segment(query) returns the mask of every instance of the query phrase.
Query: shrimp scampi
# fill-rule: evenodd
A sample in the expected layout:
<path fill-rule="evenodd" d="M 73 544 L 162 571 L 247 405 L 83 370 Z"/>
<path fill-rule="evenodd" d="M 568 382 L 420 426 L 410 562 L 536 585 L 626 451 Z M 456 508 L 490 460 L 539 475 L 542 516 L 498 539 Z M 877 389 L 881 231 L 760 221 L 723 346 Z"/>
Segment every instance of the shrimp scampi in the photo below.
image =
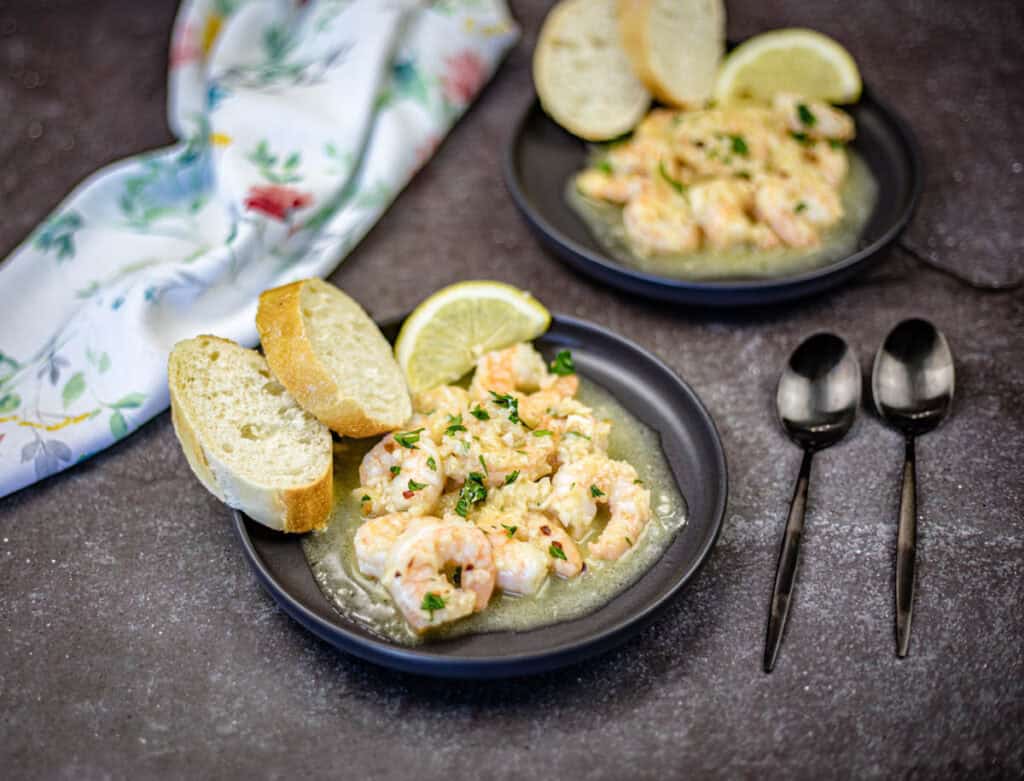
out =
<path fill-rule="evenodd" d="M 644 258 L 687 255 L 702 251 L 733 253 L 745 249 L 764 253 L 784 248 L 807 249 L 821 245 L 824 235 L 841 221 L 843 210 L 834 206 L 851 170 L 846 145 L 856 134 L 853 118 L 842 109 L 792 93 L 779 93 L 769 105 L 746 103 L 710 108 L 674 111 L 659 108 L 640 124 L 630 138 L 613 144 L 573 179 L 578 192 L 586 198 L 621 206 L 621 228 L 615 226 L 634 255 Z M 795 217 L 772 206 L 780 199 L 779 182 L 785 182 L 787 209 L 799 209 Z M 827 201 L 827 208 L 819 209 L 811 220 L 803 212 Z"/>
<path fill-rule="evenodd" d="M 650 515 L 649 498 L 630 465 L 608 456 L 611 423 L 575 397 L 581 385 L 570 352 L 561 353 L 551 364 L 533 347 L 525 343 L 481 355 L 470 387 L 442 386 L 416 395 L 413 415 L 405 429 L 386 435 L 364 455 L 359 470 L 361 485 L 355 492 L 364 519 L 352 538 L 356 565 L 361 575 L 379 581 L 410 628 L 417 634 L 435 630 L 487 608 L 494 592 L 517 598 L 541 598 L 550 578 L 568 581 L 587 575 L 587 559 L 618 560 L 639 538 Z M 607 505 L 609 520 L 599 535 L 593 525 L 601 505 Z"/>

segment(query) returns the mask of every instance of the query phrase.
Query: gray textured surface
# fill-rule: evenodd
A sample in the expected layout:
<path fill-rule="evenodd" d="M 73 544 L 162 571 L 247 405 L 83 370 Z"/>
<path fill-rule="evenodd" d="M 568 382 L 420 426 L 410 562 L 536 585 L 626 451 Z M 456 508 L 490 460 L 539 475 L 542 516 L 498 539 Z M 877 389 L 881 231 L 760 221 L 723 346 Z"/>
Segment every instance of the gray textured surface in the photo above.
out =
<path fill-rule="evenodd" d="M 604 290 L 547 258 L 528 234 L 499 180 L 499 159 L 512 120 L 529 98 L 528 64 L 542 3 L 512 3 L 527 32 L 493 85 L 373 232 L 333 277 L 380 317 L 399 313 L 442 284 L 475 276 L 528 284 L 551 308 L 604 323 L 658 353 L 700 392 L 719 424 L 730 461 L 732 492 L 724 534 L 708 565 L 655 625 L 617 652 L 557 674 L 490 685 L 435 682 L 389 673 L 341 655 L 308 635 L 277 610 L 246 569 L 224 510 L 192 479 L 165 415 L 91 462 L 0 502 L 0 765 L 3 776 L 292 776 L 456 778 L 487 767 L 486 777 L 667 778 L 682 776 L 1019 776 L 1024 769 L 1024 368 L 1024 296 L 984 296 L 891 253 L 876 271 L 832 295 L 784 309 L 738 316 L 675 311 Z M 1018 271 L 1022 261 L 1022 8 L 1019 3 L 888 3 L 730 3 L 732 37 L 798 23 L 832 32 L 851 47 L 869 81 L 913 122 L 925 149 L 929 186 L 910 235 L 952 263 L 992 278 Z M 163 64 L 173 3 L 0 3 L 0 256 L 10 250 L 74 183 L 103 163 L 165 142 Z M 847 335 L 865 364 L 889 326 L 910 314 L 930 317 L 945 330 L 957 355 L 959 394 L 953 419 L 920 442 L 920 577 L 911 657 L 893 657 L 891 575 L 901 447 L 896 436 L 865 415 L 849 440 L 816 460 L 801 578 L 781 661 L 771 677 L 759 671 L 766 605 L 778 543 L 799 456 L 773 423 L 770 401 L 778 367 L 801 336 L 823 327 Z"/>

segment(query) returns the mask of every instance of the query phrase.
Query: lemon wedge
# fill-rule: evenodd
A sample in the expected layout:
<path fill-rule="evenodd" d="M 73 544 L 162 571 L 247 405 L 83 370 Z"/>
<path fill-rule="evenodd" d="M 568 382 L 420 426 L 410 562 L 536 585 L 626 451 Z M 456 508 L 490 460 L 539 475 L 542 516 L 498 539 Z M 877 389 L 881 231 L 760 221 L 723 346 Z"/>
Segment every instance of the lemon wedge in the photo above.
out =
<path fill-rule="evenodd" d="M 405 374 L 411 393 L 416 393 L 458 380 L 473 368 L 478 358 L 485 353 L 510 346 L 518 342 L 532 340 L 547 330 L 551 317 L 547 309 L 527 292 L 507 284 L 491 281 L 467 281 L 444 288 L 423 301 L 408 317 L 402 327 L 395 344 L 396 359 Z"/>
<path fill-rule="evenodd" d="M 777 92 L 795 92 L 808 98 L 843 104 L 856 102 L 862 92 L 862 81 L 854 59 L 846 49 L 830 37 L 809 29 L 793 28 L 773 31 L 752 37 L 730 52 L 723 63 L 716 81 L 714 95 L 719 104 L 751 99 L 769 102 Z"/>

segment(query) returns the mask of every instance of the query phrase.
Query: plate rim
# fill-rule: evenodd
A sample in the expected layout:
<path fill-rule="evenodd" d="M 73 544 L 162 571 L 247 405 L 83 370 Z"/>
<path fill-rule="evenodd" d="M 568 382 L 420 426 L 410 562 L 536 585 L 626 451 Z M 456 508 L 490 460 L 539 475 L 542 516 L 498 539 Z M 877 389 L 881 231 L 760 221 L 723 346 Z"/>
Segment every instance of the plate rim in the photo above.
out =
<path fill-rule="evenodd" d="M 678 373 L 646 348 L 596 323 L 566 315 L 552 314 L 552 323 L 586 331 L 593 331 L 636 352 L 674 379 L 677 389 L 698 412 L 701 423 L 709 429 L 714 459 L 713 467 L 720 475 L 721 494 L 712 510 L 711 533 L 705 537 L 692 564 L 678 574 L 668 590 L 641 610 L 580 640 L 571 641 L 543 651 L 529 651 L 508 656 L 483 658 L 431 652 L 429 645 L 410 647 L 401 646 L 380 638 L 369 638 L 355 634 L 345 627 L 325 620 L 307 608 L 284 588 L 270 572 L 256 548 L 246 528 L 247 518 L 240 510 L 232 509 L 233 523 L 247 561 L 262 585 L 286 613 L 309 631 L 339 649 L 376 664 L 417 674 L 451 678 L 497 678 L 543 672 L 583 660 L 613 647 L 644 627 L 694 578 L 710 556 L 721 534 L 729 497 L 728 464 L 720 433 L 713 417 L 697 393 Z M 400 323 L 408 314 L 379 323 L 384 328 Z M 301 539 L 297 535 L 293 540 L 299 545 Z"/>
<path fill-rule="evenodd" d="M 919 142 L 909 123 L 865 83 L 858 104 L 864 102 L 874 104 L 895 130 L 908 154 L 911 185 L 907 206 L 892 226 L 880 237 L 837 262 L 789 275 L 767 279 L 707 280 L 689 280 L 667 277 L 631 268 L 605 255 L 596 253 L 566 236 L 530 205 L 516 172 L 516 153 L 526 124 L 537 110 L 551 122 L 555 122 L 545 114 L 535 91 L 514 125 L 503 155 L 502 167 L 506 186 L 518 210 L 533 230 L 563 251 L 575 256 L 574 267 L 585 269 L 589 275 L 613 286 L 635 292 L 638 286 L 643 286 L 653 298 L 652 289 L 670 299 L 686 294 L 703 294 L 709 297 L 704 303 L 717 306 L 755 305 L 762 302 L 758 300 L 725 302 L 715 297 L 727 294 L 778 293 L 785 289 L 822 282 L 833 276 L 847 274 L 883 250 L 904 231 L 918 209 L 924 186 L 924 164 Z"/>

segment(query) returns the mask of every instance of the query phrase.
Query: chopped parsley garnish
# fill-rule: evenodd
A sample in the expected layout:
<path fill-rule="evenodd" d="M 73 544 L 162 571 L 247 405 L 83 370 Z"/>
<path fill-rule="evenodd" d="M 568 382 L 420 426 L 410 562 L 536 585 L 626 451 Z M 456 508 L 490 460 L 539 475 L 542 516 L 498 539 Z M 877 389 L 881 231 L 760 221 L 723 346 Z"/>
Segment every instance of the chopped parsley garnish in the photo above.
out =
<path fill-rule="evenodd" d="M 845 143 L 837 139 L 828 139 L 829 146 L 833 149 L 844 149 Z"/>
<path fill-rule="evenodd" d="M 808 205 L 803 201 L 799 201 L 794 208 L 794 212 L 798 214 L 806 210 Z"/>
<path fill-rule="evenodd" d="M 592 497 L 597 498 L 607 495 L 600 488 L 592 484 L 590 487 L 590 492 Z"/>
<path fill-rule="evenodd" d="M 625 538 L 628 544 L 632 547 L 634 543 L 630 537 L 626 536 Z"/>
<path fill-rule="evenodd" d="M 797 105 L 797 112 L 800 122 L 807 127 L 813 127 L 816 123 L 817 120 L 815 116 L 805 104 L 801 103 Z"/>
<path fill-rule="evenodd" d="M 575 367 L 571 352 L 568 350 L 562 350 L 557 353 L 555 360 L 550 365 L 551 372 L 560 376 L 566 376 L 575 374 Z"/>
<path fill-rule="evenodd" d="M 479 461 L 484 471 L 484 475 L 490 475 L 483 455 L 479 455 Z"/>
<path fill-rule="evenodd" d="M 634 484 L 642 485 L 644 484 L 642 480 L 640 479 L 636 479 L 632 482 L 634 482 Z"/>
<path fill-rule="evenodd" d="M 400 475 L 401 471 L 401 467 L 399 466 L 391 466 L 389 469 L 390 473 L 394 476 Z"/>
<path fill-rule="evenodd" d="M 613 167 L 610 161 L 606 159 L 601 159 L 594 163 L 594 168 L 604 173 L 609 175 L 613 174 Z"/>
<path fill-rule="evenodd" d="M 750 173 L 747 171 L 738 171 L 733 175 L 737 178 L 748 180 L 752 178 Z"/>
<path fill-rule="evenodd" d="M 511 423 L 523 423 L 518 412 L 518 399 L 510 394 L 499 394 L 493 391 L 489 391 L 496 406 L 509 410 L 508 418 Z"/>
<path fill-rule="evenodd" d="M 458 501 L 455 508 L 455 512 L 462 517 L 467 517 L 472 505 L 484 501 L 487 497 L 487 490 L 484 484 L 484 475 L 476 472 L 471 472 L 466 481 L 460 490 Z"/>
<path fill-rule="evenodd" d="M 660 161 L 658 168 L 659 173 L 664 180 L 680 195 L 684 194 L 686 190 L 686 186 L 680 181 L 672 177 L 667 171 L 664 165 L 664 161 Z"/>
<path fill-rule="evenodd" d="M 506 476 L 504 481 L 504 485 L 509 485 L 515 482 L 518 478 L 520 473 L 517 469 Z"/>
<path fill-rule="evenodd" d="M 371 501 L 371 497 L 368 495 L 364 494 L 359 501 L 364 502 Z"/>
<path fill-rule="evenodd" d="M 455 567 L 452 576 L 452 582 L 457 588 L 461 587 L 462 567 L 461 565 Z"/>
<path fill-rule="evenodd" d="M 415 492 L 421 490 L 426 487 L 426 483 L 420 483 L 410 479 L 408 483 L 408 489 Z"/>
<path fill-rule="evenodd" d="M 507 537 L 510 538 L 514 537 L 517 531 L 518 527 L 516 525 L 512 525 L 500 524 L 506 531 Z"/>
<path fill-rule="evenodd" d="M 549 547 L 549 554 L 554 558 L 562 560 L 567 560 L 567 557 L 560 543 L 553 541 Z"/>
<path fill-rule="evenodd" d="M 427 460 L 427 466 L 433 471 L 437 471 L 437 465 L 436 461 L 433 456 L 429 456 Z"/>
<path fill-rule="evenodd" d="M 420 440 L 420 434 L 424 429 L 420 428 L 412 431 L 397 433 L 394 436 L 395 441 L 399 443 L 403 447 L 410 449 L 419 449 L 414 446 Z"/>
<path fill-rule="evenodd" d="M 749 148 L 745 140 L 742 135 L 730 135 L 732 152 L 738 155 L 745 156 L 749 156 Z"/>
<path fill-rule="evenodd" d="M 808 135 L 802 132 L 790 132 L 790 136 L 795 140 L 804 145 L 810 145 L 812 142 Z"/>
<path fill-rule="evenodd" d="M 477 420 L 485 421 L 490 419 L 489 413 L 478 405 L 469 411 Z"/>
<path fill-rule="evenodd" d="M 565 432 L 566 436 L 570 435 L 586 439 L 587 440 L 591 440 L 591 437 L 580 432 L 573 430 Z"/>
<path fill-rule="evenodd" d="M 449 424 L 445 431 L 445 435 L 450 436 L 454 436 L 455 433 L 462 431 L 466 431 L 465 427 L 462 423 L 462 415 L 461 414 L 454 416 L 450 415 L 448 416 Z"/>
<path fill-rule="evenodd" d="M 429 591 L 424 597 L 421 606 L 421 610 L 429 611 L 431 622 L 433 619 L 433 615 L 434 611 L 443 609 L 445 606 L 445 602 L 442 596 Z"/>
<path fill-rule="evenodd" d="M 533 436 L 538 437 L 552 436 L 552 431 L 545 429 L 537 429 L 532 432 Z"/>

